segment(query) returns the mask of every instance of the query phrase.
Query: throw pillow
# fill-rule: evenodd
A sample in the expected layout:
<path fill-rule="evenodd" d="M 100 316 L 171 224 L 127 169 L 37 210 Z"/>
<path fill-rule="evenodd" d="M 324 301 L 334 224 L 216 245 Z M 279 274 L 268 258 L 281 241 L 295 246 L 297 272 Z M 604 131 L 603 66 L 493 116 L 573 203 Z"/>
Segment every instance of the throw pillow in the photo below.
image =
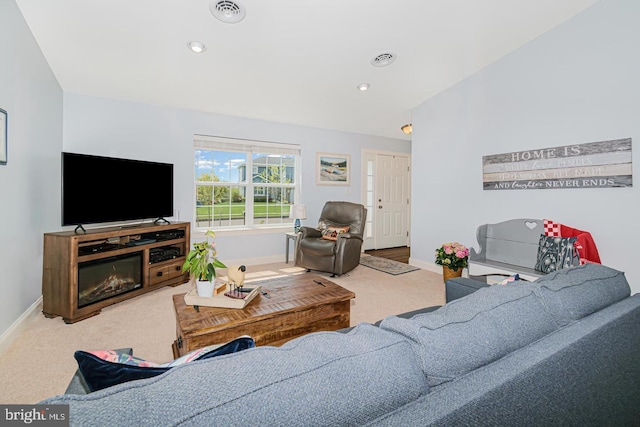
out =
<path fill-rule="evenodd" d="M 129 381 L 153 377 L 164 373 L 174 367 L 191 361 L 202 360 L 221 355 L 237 352 L 249 348 L 255 347 L 255 342 L 251 337 L 243 336 L 222 345 L 214 345 L 195 350 L 173 361 L 163 364 L 154 363 L 134 356 L 130 354 L 110 350 L 84 351 L 76 351 L 74 357 L 78 363 L 79 369 L 90 391 L 92 392 L 118 384 Z"/>
<path fill-rule="evenodd" d="M 350 227 L 348 226 L 327 226 L 325 230 L 323 231 L 323 235 L 322 237 L 323 239 L 336 241 L 338 237 L 339 234 L 347 233 L 348 232 Z"/>
<path fill-rule="evenodd" d="M 496 283 L 498 285 L 506 285 L 513 282 L 518 281 L 520 280 L 519 275 L 520 274 L 515 274 L 513 275 L 508 277 L 501 281 Z"/>
<path fill-rule="evenodd" d="M 574 244 L 576 240 L 575 236 L 568 238 L 548 236 L 543 234 L 540 236 L 537 260 L 535 270 L 548 273 L 565 268 L 571 267 L 576 256 Z"/>
<path fill-rule="evenodd" d="M 548 219 L 543 219 L 543 223 L 545 234 L 546 236 L 557 237 L 561 236 L 560 230 L 561 226 L 560 224 Z"/>
<path fill-rule="evenodd" d="M 320 220 L 318 223 L 317 229 L 321 232 L 324 232 L 327 228 L 330 225 L 324 221 Z"/>

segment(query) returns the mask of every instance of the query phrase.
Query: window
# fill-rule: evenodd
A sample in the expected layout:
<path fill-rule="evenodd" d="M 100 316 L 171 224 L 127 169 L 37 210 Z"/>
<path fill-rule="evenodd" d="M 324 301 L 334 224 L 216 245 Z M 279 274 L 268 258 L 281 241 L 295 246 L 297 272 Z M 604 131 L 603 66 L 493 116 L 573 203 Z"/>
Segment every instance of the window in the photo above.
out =
<path fill-rule="evenodd" d="M 283 144 L 196 135 L 194 139 L 195 197 L 195 223 L 197 228 L 220 229 L 247 228 L 263 228 L 291 224 L 294 220 L 289 218 L 290 207 L 298 199 L 300 178 L 300 169 L 299 165 L 300 149 L 299 145 Z"/>

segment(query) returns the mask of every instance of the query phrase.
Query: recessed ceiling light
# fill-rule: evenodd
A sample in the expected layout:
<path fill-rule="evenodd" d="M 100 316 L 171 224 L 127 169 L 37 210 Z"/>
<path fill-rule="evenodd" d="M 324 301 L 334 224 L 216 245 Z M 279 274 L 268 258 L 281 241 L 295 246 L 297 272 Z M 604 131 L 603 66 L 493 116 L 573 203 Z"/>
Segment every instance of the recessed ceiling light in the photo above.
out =
<path fill-rule="evenodd" d="M 197 41 L 192 41 L 187 44 L 187 45 L 189 49 L 193 52 L 197 53 L 201 53 L 205 51 L 206 50 L 206 46 L 201 42 Z"/>
<path fill-rule="evenodd" d="M 370 85 L 367 83 L 362 83 L 357 86 L 357 89 L 361 91 L 365 91 L 369 89 Z"/>
<path fill-rule="evenodd" d="M 379 67 L 383 67 L 389 65 L 395 61 L 396 57 L 396 55 L 392 53 L 384 53 L 377 56 L 371 60 L 371 64 L 374 66 Z"/>
<path fill-rule="evenodd" d="M 239 1 L 235 0 L 234 1 L 228 0 L 210 0 L 209 4 L 211 13 L 216 18 L 225 23 L 237 23 L 243 20 L 246 15 L 246 9 Z"/>

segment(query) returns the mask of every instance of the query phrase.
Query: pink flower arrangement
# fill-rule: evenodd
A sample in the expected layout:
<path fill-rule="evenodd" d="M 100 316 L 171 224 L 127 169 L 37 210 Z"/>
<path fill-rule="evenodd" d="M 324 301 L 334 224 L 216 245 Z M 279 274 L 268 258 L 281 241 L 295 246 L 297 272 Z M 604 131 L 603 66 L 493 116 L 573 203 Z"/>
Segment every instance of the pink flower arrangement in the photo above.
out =
<path fill-rule="evenodd" d="M 452 242 L 450 243 L 444 243 L 440 248 L 436 249 L 435 256 L 436 254 L 436 264 L 444 266 L 456 271 L 460 268 L 465 268 L 468 264 L 469 249 L 463 245 L 457 242 Z"/>

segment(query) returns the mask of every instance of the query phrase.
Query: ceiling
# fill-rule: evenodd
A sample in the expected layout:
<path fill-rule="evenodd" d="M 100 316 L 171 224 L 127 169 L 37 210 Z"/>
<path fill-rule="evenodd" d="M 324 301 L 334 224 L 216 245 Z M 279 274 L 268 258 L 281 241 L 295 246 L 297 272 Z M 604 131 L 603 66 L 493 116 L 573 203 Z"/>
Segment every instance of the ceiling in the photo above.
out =
<path fill-rule="evenodd" d="M 237 24 L 223 23 L 210 13 L 208 0 L 16 0 L 46 59 L 64 91 L 74 93 L 350 132 L 404 139 L 411 139 L 400 131 L 401 126 L 411 121 L 411 109 L 594 4 L 597 0 L 270 0 L 237 0 L 246 10 L 246 17 Z M 393 53 L 397 60 L 385 67 L 373 67 L 370 61 L 382 53 Z M 187 43 L 196 39 L 207 45 L 204 53 L 196 54 L 187 49 Z M 370 89 L 364 92 L 357 90 L 359 83 L 369 83 Z"/>

